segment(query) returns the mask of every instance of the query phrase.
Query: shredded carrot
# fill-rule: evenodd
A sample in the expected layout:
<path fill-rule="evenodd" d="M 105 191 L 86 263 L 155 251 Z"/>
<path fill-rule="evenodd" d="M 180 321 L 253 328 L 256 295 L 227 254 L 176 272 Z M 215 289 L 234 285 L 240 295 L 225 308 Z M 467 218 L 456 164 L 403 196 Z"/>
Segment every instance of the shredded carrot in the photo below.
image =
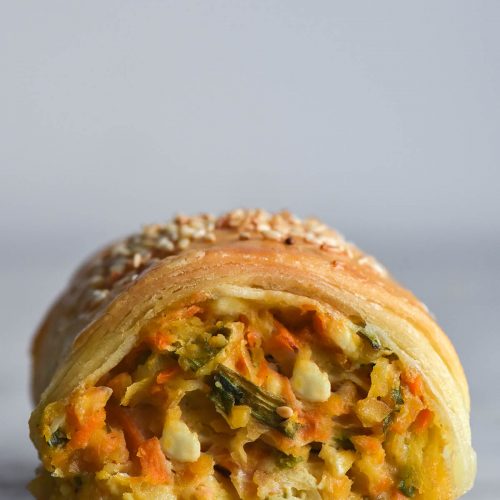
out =
<path fill-rule="evenodd" d="M 330 437 L 332 433 L 333 422 L 331 416 L 326 413 L 321 411 L 321 408 L 315 408 L 301 414 L 301 420 L 302 426 L 301 430 L 303 439 L 308 442 L 317 441 L 327 441 Z"/>
<path fill-rule="evenodd" d="M 343 405 L 336 394 L 332 394 L 330 398 L 324 402 L 316 404 L 313 408 L 309 408 L 305 411 L 300 412 L 300 418 L 302 425 L 302 438 L 308 442 L 315 441 L 328 441 L 332 434 L 333 430 L 333 422 L 332 417 L 342 414 Z"/>
<path fill-rule="evenodd" d="M 408 373 L 403 373 L 401 377 L 403 381 L 408 387 L 411 393 L 416 396 L 423 396 L 423 382 L 422 377 L 419 373 L 413 372 Z"/>
<path fill-rule="evenodd" d="M 175 339 L 175 338 L 169 331 L 164 329 L 164 325 L 171 321 L 190 318 L 202 311 L 201 307 L 194 305 L 188 307 L 168 312 L 158 319 L 154 324 L 156 329 L 147 335 L 146 339 L 151 346 L 157 350 L 164 351 L 168 348 Z"/>
<path fill-rule="evenodd" d="M 160 445 L 158 438 L 154 437 L 143 442 L 139 447 L 137 452 L 137 456 L 139 459 L 143 476 L 151 483 L 156 484 L 168 483 L 170 480 L 170 472 L 168 463 Z"/>
<path fill-rule="evenodd" d="M 132 454 L 136 454 L 135 453 L 145 440 L 143 434 L 129 410 L 121 406 L 115 405 L 110 405 L 109 412 L 111 417 L 115 419 L 123 430 L 127 444 Z"/>
<path fill-rule="evenodd" d="M 293 406 L 297 406 L 298 404 L 296 396 L 292 388 L 291 383 L 289 378 L 283 375 L 280 375 L 281 387 L 281 395 Z"/>
<path fill-rule="evenodd" d="M 418 433 L 423 431 L 429 426 L 432 421 L 433 417 L 433 412 L 428 409 L 424 409 L 419 412 L 413 426 L 414 430 Z"/>
<path fill-rule="evenodd" d="M 170 333 L 171 332 L 158 330 L 158 331 L 148 338 L 150 345 L 154 348 L 159 351 L 165 351 L 172 343 L 175 339 L 175 336 Z"/>
<path fill-rule="evenodd" d="M 246 336 L 248 344 L 250 348 L 253 348 L 259 345 L 261 341 L 260 336 L 256 331 L 252 330 L 249 330 Z"/>
<path fill-rule="evenodd" d="M 262 359 L 260 362 L 257 373 L 257 379 L 262 383 L 264 382 L 270 370 L 269 366 L 266 360 Z"/>
<path fill-rule="evenodd" d="M 109 390 L 105 390 L 101 387 L 93 387 L 82 393 L 78 393 L 73 396 L 66 410 L 67 420 L 71 433 L 70 447 L 73 449 L 81 449 L 86 447 L 94 432 L 104 427 L 106 418 L 105 406 L 110 394 Z"/>
<path fill-rule="evenodd" d="M 235 366 L 235 367 L 240 374 L 245 373 L 247 370 L 246 364 L 244 359 L 241 355 L 236 359 Z"/>
<path fill-rule="evenodd" d="M 156 375 L 156 383 L 160 385 L 162 385 L 179 373 L 181 371 L 179 366 L 174 366 L 161 371 Z"/>
<path fill-rule="evenodd" d="M 132 384 L 132 379 L 129 373 L 123 372 L 117 375 L 107 382 L 106 385 L 112 389 L 113 393 L 113 397 L 118 401 L 122 399 L 125 393 L 127 387 Z"/>
<path fill-rule="evenodd" d="M 166 313 L 161 318 L 162 320 L 166 320 L 170 321 L 189 318 L 197 314 L 202 311 L 202 308 L 196 305 L 192 305 L 187 307 Z"/>
<path fill-rule="evenodd" d="M 282 324 L 275 320 L 274 322 L 277 333 L 273 338 L 274 342 L 277 346 L 290 351 L 296 351 L 299 349 L 299 345 L 293 335 Z"/>
<path fill-rule="evenodd" d="M 351 439 L 357 450 L 363 451 L 370 455 L 378 455 L 382 454 L 382 459 L 384 455 L 382 446 L 380 442 L 377 438 L 370 436 L 359 435 L 361 436 L 353 436 Z"/>
<path fill-rule="evenodd" d="M 317 313 L 313 315 L 312 323 L 315 330 L 316 331 L 322 335 L 326 332 L 327 328 L 326 327 L 326 322 L 325 318 L 322 314 L 318 313 Z"/>

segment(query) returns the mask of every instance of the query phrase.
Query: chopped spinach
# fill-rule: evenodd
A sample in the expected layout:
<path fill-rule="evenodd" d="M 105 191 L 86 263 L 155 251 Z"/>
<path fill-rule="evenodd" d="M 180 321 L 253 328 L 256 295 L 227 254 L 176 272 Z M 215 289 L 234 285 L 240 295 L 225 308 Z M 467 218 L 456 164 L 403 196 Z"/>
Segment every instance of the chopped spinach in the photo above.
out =
<path fill-rule="evenodd" d="M 61 429 L 57 429 L 52 435 L 47 442 L 47 443 L 49 447 L 53 447 L 64 446 L 69 440 L 66 435 Z"/>
<path fill-rule="evenodd" d="M 391 390 L 391 394 L 392 398 L 396 405 L 403 405 L 404 403 L 404 401 L 401 389 L 400 387 L 396 388 Z"/>
<path fill-rule="evenodd" d="M 387 431 L 392 422 L 394 418 L 394 412 L 391 412 L 384 418 L 382 422 L 382 426 L 384 433 Z"/>
<path fill-rule="evenodd" d="M 303 460 L 303 458 L 297 456 L 285 454 L 281 452 L 278 452 L 277 465 L 281 468 L 292 468 L 297 464 Z"/>
<path fill-rule="evenodd" d="M 300 428 L 300 424 L 296 421 L 291 419 L 286 419 L 281 425 L 280 431 L 286 436 L 290 438 L 292 438 L 298 430 Z"/>
<path fill-rule="evenodd" d="M 211 338 L 218 335 L 223 335 L 226 339 L 230 337 L 231 331 L 228 327 L 216 325 L 203 334 L 196 337 L 183 345 L 179 343 L 174 352 L 178 359 L 179 365 L 185 370 L 197 371 L 211 361 L 226 345 L 215 345 L 210 342 Z"/>
<path fill-rule="evenodd" d="M 286 401 L 280 397 L 269 393 L 261 389 L 234 371 L 220 364 L 208 380 L 212 390 L 210 396 L 217 409 L 227 415 L 229 415 L 234 405 L 246 405 L 250 407 L 252 417 L 264 424 L 272 428 L 277 430 L 288 437 L 293 437 L 299 426 L 300 425 L 292 420 L 283 418 L 275 412 L 278 407 L 286 405 Z"/>
<path fill-rule="evenodd" d="M 401 493 L 407 497 L 411 498 L 417 493 L 417 489 L 412 485 L 408 484 L 405 480 L 401 480 L 398 484 L 398 488 Z"/>

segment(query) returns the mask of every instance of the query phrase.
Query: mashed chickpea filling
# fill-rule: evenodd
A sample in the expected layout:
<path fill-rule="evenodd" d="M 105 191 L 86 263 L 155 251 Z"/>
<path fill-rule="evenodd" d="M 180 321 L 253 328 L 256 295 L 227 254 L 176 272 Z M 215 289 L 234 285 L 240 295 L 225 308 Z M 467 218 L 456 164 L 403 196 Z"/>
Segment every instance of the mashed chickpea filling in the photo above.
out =
<path fill-rule="evenodd" d="M 93 387 L 78 389 L 65 400 L 49 404 L 43 413 L 42 428 L 46 443 L 44 466 L 47 471 L 35 479 L 34 489 L 50 485 L 53 498 L 250 498 L 268 499 L 295 498 L 319 499 L 376 498 L 446 498 L 442 478 L 448 476 L 442 459 L 443 445 L 437 419 L 426 403 L 426 391 L 419 372 L 406 368 L 396 355 L 382 344 L 374 329 L 358 318 L 306 303 L 222 297 L 163 314 L 150 321 L 142 331 L 138 345 Z"/>

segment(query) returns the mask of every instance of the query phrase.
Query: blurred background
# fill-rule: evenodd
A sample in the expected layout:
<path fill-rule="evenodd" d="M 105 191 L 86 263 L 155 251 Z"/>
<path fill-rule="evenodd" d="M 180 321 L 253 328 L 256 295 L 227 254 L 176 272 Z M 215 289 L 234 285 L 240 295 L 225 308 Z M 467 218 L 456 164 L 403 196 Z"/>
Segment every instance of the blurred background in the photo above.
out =
<path fill-rule="evenodd" d="M 429 306 L 457 348 L 469 379 L 472 398 L 473 443 L 478 453 L 478 479 L 467 499 L 493 500 L 499 496 L 500 399 L 497 386 L 500 377 L 498 313 L 500 302 L 500 3 L 496 1 L 344 2 L 146 1 L 119 0 L 75 2 L 1 1 L 0 36 L 0 305 L 2 313 L 0 380 L 0 498 L 29 498 L 23 487 L 33 474 L 37 459 L 26 432 L 29 413 L 29 344 L 33 330 L 80 260 L 105 242 L 138 229 L 143 223 L 165 221 L 177 212 L 222 211 L 236 207 L 287 208 L 301 216 L 317 215 L 381 261 Z"/>

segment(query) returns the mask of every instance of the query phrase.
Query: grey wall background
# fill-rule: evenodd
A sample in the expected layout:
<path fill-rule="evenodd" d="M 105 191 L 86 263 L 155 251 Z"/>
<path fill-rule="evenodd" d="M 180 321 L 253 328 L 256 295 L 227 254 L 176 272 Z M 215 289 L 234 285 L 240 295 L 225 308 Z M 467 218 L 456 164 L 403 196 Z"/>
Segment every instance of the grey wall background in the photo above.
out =
<path fill-rule="evenodd" d="M 500 205 L 498 191 L 500 183 L 500 4 L 496 1 L 347 2 L 125 1 L 46 1 L 0 2 L 0 304 L 2 321 L 0 379 L 0 498 L 24 498 L 23 485 L 31 476 L 37 460 L 27 437 L 29 339 L 43 312 L 63 286 L 77 263 L 100 244 L 138 228 L 142 223 L 164 220 L 176 212 L 220 211 L 239 206 L 288 207 L 302 216 L 317 214 L 381 260 L 433 310 L 455 344 L 469 378 L 473 404 L 473 438 L 480 464 L 477 485 L 467 498 L 498 499 L 500 461 L 498 457 L 500 418 L 498 348 Z"/>

